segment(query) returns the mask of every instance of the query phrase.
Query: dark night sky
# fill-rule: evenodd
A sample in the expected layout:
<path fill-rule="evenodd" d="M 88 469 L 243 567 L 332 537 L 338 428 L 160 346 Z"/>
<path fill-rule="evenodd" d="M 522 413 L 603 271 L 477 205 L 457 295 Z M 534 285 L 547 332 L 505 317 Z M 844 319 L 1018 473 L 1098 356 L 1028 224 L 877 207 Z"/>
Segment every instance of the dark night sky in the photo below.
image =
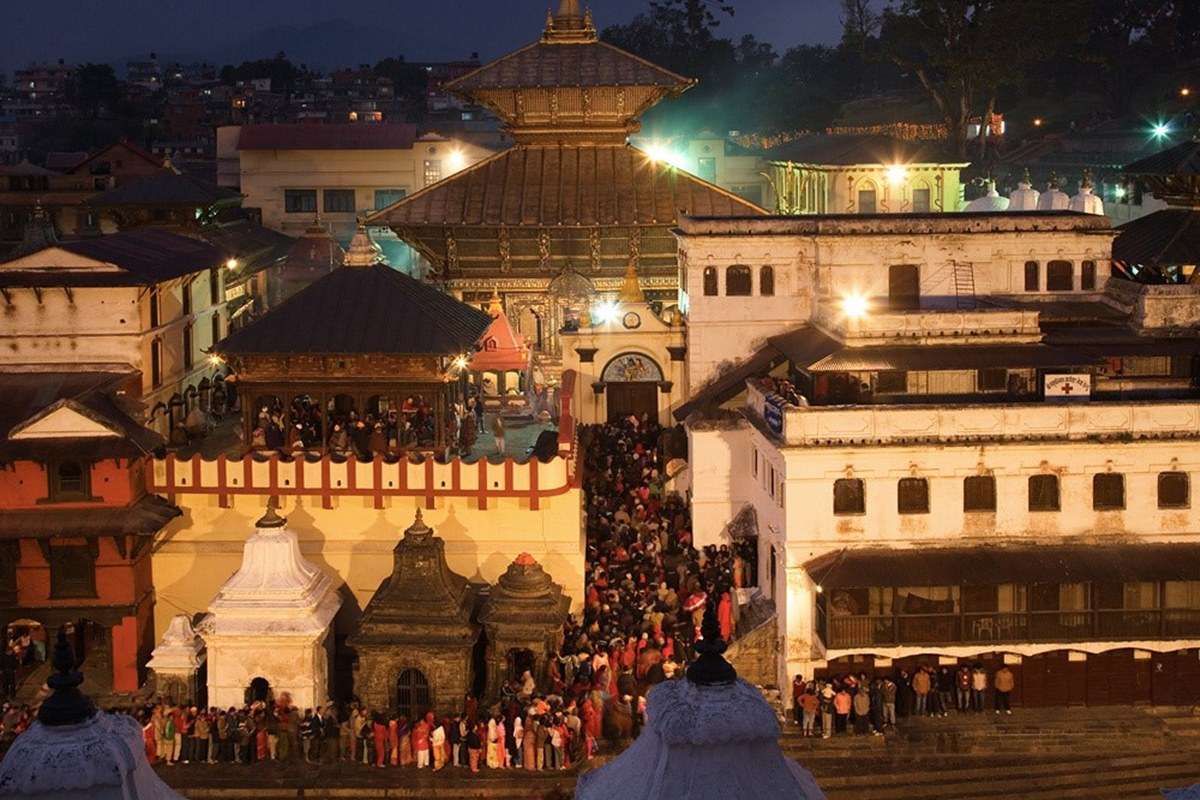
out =
<path fill-rule="evenodd" d="M 8 73 L 32 60 L 107 61 L 116 63 L 157 51 L 161 58 L 202 59 L 218 63 L 267 56 L 282 48 L 297 61 L 326 67 L 372 61 L 399 52 L 411 60 L 446 60 L 468 56 L 474 50 L 487 60 L 537 38 L 549 0 L 201 0 L 0 0 L 0 69 Z M 797 43 L 834 42 L 840 34 L 838 0 L 735 0 L 737 15 L 720 26 L 722 35 L 751 33 L 774 44 L 781 51 Z M 598 27 L 624 22 L 648 6 L 647 0 L 591 0 Z"/>

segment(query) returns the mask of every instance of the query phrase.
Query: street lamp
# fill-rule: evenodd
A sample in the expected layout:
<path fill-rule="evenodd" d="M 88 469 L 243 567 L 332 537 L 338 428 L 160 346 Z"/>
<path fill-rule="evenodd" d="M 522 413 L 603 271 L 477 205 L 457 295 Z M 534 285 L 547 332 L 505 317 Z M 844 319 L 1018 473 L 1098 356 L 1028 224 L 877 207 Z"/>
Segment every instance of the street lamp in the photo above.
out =
<path fill-rule="evenodd" d="M 869 301 L 865 294 L 857 291 L 851 291 L 846 293 L 842 296 L 841 305 L 844 316 L 850 319 L 859 319 L 866 315 L 869 309 Z"/>

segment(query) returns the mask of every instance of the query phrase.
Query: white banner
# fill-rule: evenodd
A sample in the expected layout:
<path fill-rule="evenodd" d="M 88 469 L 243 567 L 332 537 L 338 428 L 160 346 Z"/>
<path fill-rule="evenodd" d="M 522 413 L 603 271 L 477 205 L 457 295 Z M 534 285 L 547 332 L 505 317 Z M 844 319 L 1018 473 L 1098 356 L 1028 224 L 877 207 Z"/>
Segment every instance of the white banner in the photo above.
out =
<path fill-rule="evenodd" d="M 1044 379 L 1044 395 L 1048 398 L 1067 398 L 1074 397 L 1089 398 L 1091 391 L 1091 374 L 1045 374 Z"/>

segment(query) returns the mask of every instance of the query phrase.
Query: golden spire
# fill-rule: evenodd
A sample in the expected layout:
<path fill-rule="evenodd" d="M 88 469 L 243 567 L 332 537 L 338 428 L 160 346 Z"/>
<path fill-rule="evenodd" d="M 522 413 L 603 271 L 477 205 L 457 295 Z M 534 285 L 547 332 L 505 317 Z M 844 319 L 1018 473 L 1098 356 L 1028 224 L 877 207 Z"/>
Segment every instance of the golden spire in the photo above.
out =
<path fill-rule="evenodd" d="M 503 309 L 500 296 L 496 287 L 493 287 L 493 292 L 488 304 L 487 313 L 493 318 L 497 318 L 503 313 Z"/>
<path fill-rule="evenodd" d="M 619 294 L 619 300 L 623 303 L 645 303 L 645 296 L 640 284 L 636 266 L 632 258 L 627 265 L 622 285 Z"/>

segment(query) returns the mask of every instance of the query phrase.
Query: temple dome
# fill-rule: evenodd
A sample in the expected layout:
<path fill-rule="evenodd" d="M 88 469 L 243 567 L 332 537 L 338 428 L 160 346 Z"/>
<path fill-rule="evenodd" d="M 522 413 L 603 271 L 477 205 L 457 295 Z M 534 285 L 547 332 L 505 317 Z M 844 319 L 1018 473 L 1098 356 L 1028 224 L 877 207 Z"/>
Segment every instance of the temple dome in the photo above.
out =
<path fill-rule="evenodd" d="M 157 671 L 166 670 L 196 670 L 203 662 L 202 653 L 204 649 L 203 642 L 195 630 L 188 615 L 184 614 L 176 614 L 171 620 L 159 643 L 155 648 L 146 668 Z"/>
<path fill-rule="evenodd" d="M 1018 184 L 1018 188 L 1009 195 L 1009 211 L 1037 211 L 1040 192 L 1033 188 L 1027 169 L 1022 179 Z"/>
<path fill-rule="evenodd" d="M 1040 195 L 1037 207 L 1038 210 L 1067 210 L 1070 205 L 1070 199 L 1068 195 L 1060 190 L 1057 176 L 1052 175 L 1047 186 L 1047 190 Z"/>
<path fill-rule="evenodd" d="M 1009 200 L 999 195 L 993 181 L 987 181 L 987 191 L 984 195 L 969 202 L 963 210 L 969 213 L 1004 211 L 1009 208 Z"/>
<path fill-rule="evenodd" d="M 355 233 L 350 242 L 344 258 L 344 265 L 359 267 L 376 265 L 383 261 L 382 251 L 378 245 L 373 242 L 364 225 L 359 224 Z"/>
<path fill-rule="evenodd" d="M 1083 213 L 1102 215 L 1104 214 L 1103 202 L 1101 198 L 1093 194 L 1093 186 L 1089 176 L 1085 175 L 1080 185 L 1079 192 L 1071 198 L 1069 206 L 1070 210 Z"/>

